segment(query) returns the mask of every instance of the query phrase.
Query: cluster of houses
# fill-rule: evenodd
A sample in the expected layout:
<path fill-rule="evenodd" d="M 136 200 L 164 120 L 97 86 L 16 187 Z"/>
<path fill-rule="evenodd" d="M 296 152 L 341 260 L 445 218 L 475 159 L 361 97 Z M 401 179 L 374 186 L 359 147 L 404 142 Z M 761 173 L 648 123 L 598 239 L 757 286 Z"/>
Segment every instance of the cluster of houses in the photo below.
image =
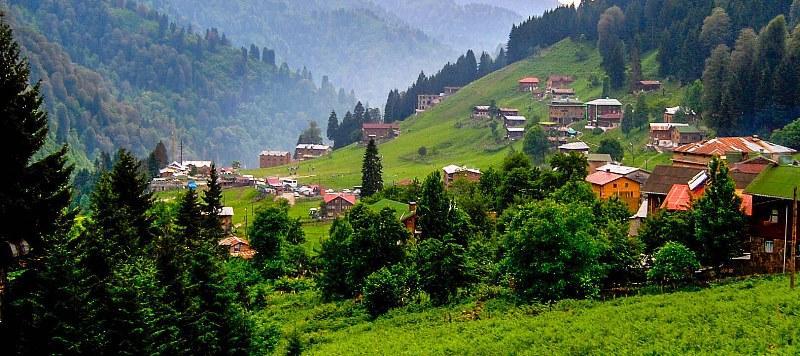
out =
<path fill-rule="evenodd" d="M 593 167 L 590 161 L 590 174 L 585 178 L 600 199 L 618 198 L 637 214 L 632 217 L 631 234 L 636 234 L 641 221 L 647 217 L 660 211 L 685 211 L 690 209 L 693 202 L 702 196 L 709 181 L 708 164 L 715 155 L 728 163 L 737 194 L 742 200 L 742 210 L 749 220 L 749 226 L 742 226 L 749 234 L 746 254 L 736 259 L 743 271 L 755 273 L 769 273 L 780 272 L 786 266 L 785 253 L 790 240 L 792 225 L 789 219 L 792 213 L 792 188 L 800 183 L 800 165 L 792 159 L 795 150 L 768 142 L 756 137 L 723 137 L 682 145 L 673 150 L 672 165 L 658 165 L 650 172 L 639 168 L 623 166 L 613 163 Z"/>
<path fill-rule="evenodd" d="M 502 119 L 505 132 L 505 138 L 509 140 L 514 141 L 523 138 L 527 121 L 526 117 L 520 115 L 519 110 L 511 108 L 499 108 L 498 111 L 499 115 Z M 491 106 L 482 105 L 473 107 L 472 118 L 478 120 L 487 120 L 492 119 Z"/>
<path fill-rule="evenodd" d="M 666 108 L 662 118 L 662 122 L 650 123 L 650 133 L 648 146 L 652 147 L 658 150 L 670 150 L 687 144 L 701 142 L 705 137 L 705 133 L 694 125 L 697 119 L 696 114 L 692 111 L 679 107 L 674 107 Z M 686 116 L 688 123 L 682 123 L 676 122 L 675 116 L 680 112 Z"/>
<path fill-rule="evenodd" d="M 332 146 L 321 144 L 298 144 L 295 148 L 294 156 L 293 154 L 287 151 L 271 150 L 266 150 L 259 153 L 259 168 L 268 168 L 285 165 L 300 161 L 305 161 L 321 157 L 330 154 L 332 151 Z"/>
<path fill-rule="evenodd" d="M 442 93 L 432 95 L 428 94 L 422 94 L 417 96 L 417 100 L 416 111 L 417 114 L 424 112 L 434 107 L 443 101 L 448 97 L 454 94 L 462 88 L 460 87 L 445 87 Z"/>

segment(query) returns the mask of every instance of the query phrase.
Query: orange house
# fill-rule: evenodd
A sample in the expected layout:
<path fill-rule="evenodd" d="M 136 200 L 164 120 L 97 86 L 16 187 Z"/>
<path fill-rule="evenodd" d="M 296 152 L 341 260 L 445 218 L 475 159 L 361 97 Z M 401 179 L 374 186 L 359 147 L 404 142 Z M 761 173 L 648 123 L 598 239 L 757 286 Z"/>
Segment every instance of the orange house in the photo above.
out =
<path fill-rule="evenodd" d="M 630 211 L 634 212 L 638 210 L 641 196 L 640 184 L 638 182 L 619 174 L 602 171 L 598 171 L 586 177 L 586 181 L 590 183 L 595 194 L 602 200 L 607 200 L 613 197 L 617 197 L 621 201 L 627 205 Z"/>

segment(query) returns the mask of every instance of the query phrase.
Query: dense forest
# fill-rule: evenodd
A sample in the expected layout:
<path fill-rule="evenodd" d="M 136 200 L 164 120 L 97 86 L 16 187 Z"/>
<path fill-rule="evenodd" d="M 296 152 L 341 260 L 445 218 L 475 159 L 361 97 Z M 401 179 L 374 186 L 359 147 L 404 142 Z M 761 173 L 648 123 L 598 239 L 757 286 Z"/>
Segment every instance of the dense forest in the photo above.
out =
<path fill-rule="evenodd" d="M 168 17 L 132 1 L 89 0 L 23 1 L 12 0 L 1 3 L 31 65 L 33 80 L 41 80 L 46 109 L 51 113 L 52 141 L 69 143 L 74 152 L 86 152 L 86 163 L 103 151 L 112 152 L 121 147 L 129 149 L 140 157 L 145 156 L 160 140 L 168 143 L 170 156 L 174 158 L 181 142 L 185 158 L 210 159 L 222 162 L 241 160 L 247 164 L 255 161 L 257 152 L 269 147 L 288 148 L 294 144 L 293 138 L 312 120 L 324 118 L 331 108 L 348 108 L 356 102 L 352 95 L 338 90 L 324 76 L 318 89 L 309 70 L 293 71 L 286 65 L 275 62 L 275 50 L 259 47 L 235 48 L 221 31 L 210 29 L 199 33 L 171 22 Z"/>
<path fill-rule="evenodd" d="M 184 22 L 204 27 L 222 28 L 234 43 L 248 46 L 253 43 L 275 49 L 279 58 L 295 68 L 305 66 L 316 72 L 328 74 L 333 82 L 356 91 L 360 97 L 373 101 L 382 100 L 381 96 L 385 89 L 394 85 L 410 81 L 420 69 L 439 67 L 457 53 L 430 35 L 409 25 L 382 7 L 369 2 L 353 0 L 324 1 L 320 0 L 304 1 L 272 0 L 267 1 L 239 0 L 232 1 L 222 0 L 203 1 L 202 6 L 191 0 L 147 0 L 155 7 Z M 501 42 L 506 36 L 499 36 L 497 42 Z M 511 22 L 501 25 L 507 28 Z"/>

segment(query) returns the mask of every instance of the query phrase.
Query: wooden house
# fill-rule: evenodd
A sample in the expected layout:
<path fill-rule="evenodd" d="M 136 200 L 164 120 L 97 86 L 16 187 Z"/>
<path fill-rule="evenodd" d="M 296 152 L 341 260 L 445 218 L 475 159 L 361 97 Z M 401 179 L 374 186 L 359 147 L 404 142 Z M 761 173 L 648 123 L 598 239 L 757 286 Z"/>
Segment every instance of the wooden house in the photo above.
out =
<path fill-rule="evenodd" d="M 660 90 L 662 86 L 662 82 L 655 80 L 643 80 L 635 83 L 634 87 L 634 91 L 644 92 L 655 91 Z"/>
<path fill-rule="evenodd" d="M 346 193 L 329 193 L 324 195 L 323 200 L 324 204 L 323 215 L 328 218 L 335 218 L 345 214 L 355 205 L 357 200 L 355 195 Z"/>
<path fill-rule="evenodd" d="M 372 139 L 378 142 L 392 139 L 400 135 L 400 126 L 396 123 L 364 123 L 362 126 L 362 143 L 367 144 Z"/>
<path fill-rule="evenodd" d="M 580 101 L 572 99 L 559 99 L 551 101 L 548 107 L 549 117 L 549 121 L 558 123 L 559 125 L 566 126 L 584 119 L 586 112 L 586 107 L 584 103 Z"/>
<path fill-rule="evenodd" d="M 576 95 L 575 90 L 571 88 L 551 88 L 550 91 L 551 96 L 556 99 L 567 99 L 574 98 Z"/>
<path fill-rule="evenodd" d="M 218 244 L 221 247 L 225 248 L 228 252 L 229 256 L 234 257 L 245 259 L 252 259 L 257 252 L 250 246 L 248 241 L 235 236 L 229 236 L 219 241 Z"/>
<path fill-rule="evenodd" d="M 591 184 L 592 189 L 599 199 L 606 200 L 616 197 L 621 201 L 626 204 L 630 211 L 637 211 L 641 195 L 640 187 L 640 183 L 621 174 L 598 170 L 586 177 L 586 181 Z"/>
<path fill-rule="evenodd" d="M 558 88 L 566 88 L 574 82 L 575 78 L 571 76 L 561 75 L 552 75 L 548 77 L 547 84 L 547 89 Z"/>
<path fill-rule="evenodd" d="M 472 118 L 477 119 L 486 119 L 490 118 L 491 115 L 490 110 L 490 106 L 474 106 L 473 109 L 472 114 Z"/>
<path fill-rule="evenodd" d="M 524 127 L 507 127 L 506 130 L 506 138 L 511 141 L 514 141 L 522 139 L 524 137 L 525 129 Z"/>
<path fill-rule="evenodd" d="M 793 191 L 795 187 L 800 186 L 800 166 L 790 165 L 770 167 L 762 171 L 753 182 L 746 187 L 745 194 L 751 196 L 750 236 L 749 247 L 752 272 L 761 273 L 779 273 L 787 270 L 790 262 L 790 252 L 792 247 L 792 233 L 799 228 L 793 224 Z"/>
<path fill-rule="evenodd" d="M 284 165 L 291 163 L 292 156 L 290 152 L 286 151 L 262 151 L 259 155 L 259 168 L 267 168 Z"/>
<path fill-rule="evenodd" d="M 522 116 L 503 116 L 503 122 L 505 127 L 525 127 L 527 121 L 526 117 Z"/>
<path fill-rule="evenodd" d="M 524 92 L 532 92 L 539 88 L 540 82 L 538 78 L 534 77 L 528 77 L 518 80 L 518 87 L 519 91 Z"/>
<path fill-rule="evenodd" d="M 308 160 L 320 157 L 328 154 L 332 151 L 331 147 L 327 145 L 307 144 L 300 144 L 296 146 L 295 153 L 295 158 L 298 160 Z"/>
<path fill-rule="evenodd" d="M 578 142 L 574 142 L 561 145 L 558 148 L 559 152 L 568 154 L 573 152 L 587 154 L 589 153 L 590 147 L 586 143 L 581 141 L 576 141 Z"/>
<path fill-rule="evenodd" d="M 620 128 L 623 117 L 622 104 L 616 99 L 604 98 L 606 99 L 597 99 L 586 103 L 587 107 L 587 117 L 590 126 L 606 129 Z"/>
<path fill-rule="evenodd" d="M 481 177 L 481 171 L 477 169 L 467 168 L 466 166 L 448 165 L 442 169 L 444 173 L 443 177 L 444 179 L 445 186 L 449 187 L 452 183 L 458 179 L 465 179 L 472 182 L 478 182 Z"/>
<path fill-rule="evenodd" d="M 519 116 L 520 113 L 518 109 L 510 108 L 499 108 L 500 117 L 501 116 Z"/>
<path fill-rule="evenodd" d="M 461 88 L 462 87 L 457 87 L 447 86 L 449 87 L 444 87 L 443 96 L 444 97 L 448 97 L 458 92 Z"/>
<path fill-rule="evenodd" d="M 435 95 L 426 94 L 422 94 L 417 96 L 417 101 L 416 112 L 421 113 L 426 111 L 434 107 L 440 103 L 443 99 L 443 95 L 439 94 Z"/>
<path fill-rule="evenodd" d="M 714 156 L 718 156 L 730 163 L 746 160 L 759 156 L 764 156 L 776 162 L 780 162 L 782 158 L 790 157 L 797 152 L 793 149 L 775 144 L 761 139 L 756 136 L 750 136 L 746 137 L 722 137 L 684 145 L 678 147 L 674 150 L 672 159 L 673 165 L 690 167 L 705 168 Z"/>

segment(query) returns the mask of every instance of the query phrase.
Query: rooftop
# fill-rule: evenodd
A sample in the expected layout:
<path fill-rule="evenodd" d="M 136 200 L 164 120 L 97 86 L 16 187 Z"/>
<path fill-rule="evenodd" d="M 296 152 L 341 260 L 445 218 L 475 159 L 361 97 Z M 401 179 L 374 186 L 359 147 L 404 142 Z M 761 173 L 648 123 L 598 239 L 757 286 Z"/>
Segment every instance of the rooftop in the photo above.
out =
<path fill-rule="evenodd" d="M 512 115 L 507 115 L 509 116 L 504 116 L 505 119 L 509 121 L 525 121 L 527 120 L 526 117 L 522 116 Z"/>
<path fill-rule="evenodd" d="M 580 106 L 582 107 L 586 105 L 581 101 L 576 99 L 569 98 L 566 98 L 564 99 L 556 99 L 551 101 L 550 106 Z"/>
<path fill-rule="evenodd" d="M 400 128 L 399 124 L 395 123 L 363 123 L 362 126 L 363 129 L 398 129 Z"/>
<path fill-rule="evenodd" d="M 443 170 L 447 175 L 452 174 L 464 171 L 480 174 L 480 170 L 476 169 L 468 168 L 465 166 L 449 165 L 444 167 L 443 166 Z"/>
<path fill-rule="evenodd" d="M 596 171 L 601 171 L 613 173 L 623 175 L 627 175 L 640 170 L 639 168 L 619 165 L 615 164 L 607 164 L 600 167 Z"/>
<path fill-rule="evenodd" d="M 326 204 L 338 198 L 341 198 L 348 202 L 352 204 L 356 204 L 356 197 L 354 194 L 342 193 L 326 193 L 323 199 Z"/>
<path fill-rule="evenodd" d="M 574 142 L 561 145 L 558 148 L 561 150 L 568 150 L 583 151 L 587 151 L 590 149 L 588 145 L 584 142 L 580 141 L 576 142 Z"/>
<path fill-rule="evenodd" d="M 658 131 L 668 131 L 672 129 L 674 127 L 685 127 L 689 126 L 688 124 L 676 123 L 649 123 L 651 130 Z"/>
<path fill-rule="evenodd" d="M 260 156 L 283 156 L 290 155 L 290 153 L 286 151 L 262 151 L 260 154 Z"/>
<path fill-rule="evenodd" d="M 689 125 L 677 125 L 675 126 L 676 130 L 680 133 L 689 134 L 699 134 L 703 132 L 697 128 L 697 127 Z"/>
<path fill-rule="evenodd" d="M 770 167 L 761 172 L 745 189 L 745 193 L 758 196 L 790 200 L 793 196 L 793 188 L 800 186 L 800 166 L 788 165 L 784 166 Z"/>
<path fill-rule="evenodd" d="M 589 153 L 587 156 L 587 160 L 590 162 L 612 162 L 613 160 L 610 154 Z"/>
<path fill-rule="evenodd" d="M 325 150 L 330 149 L 330 146 L 326 145 L 308 144 L 299 144 L 295 147 L 298 149 L 302 149 L 321 150 Z"/>
<path fill-rule="evenodd" d="M 587 105 L 602 106 L 620 106 L 622 105 L 620 101 L 616 99 L 604 98 L 606 99 L 598 99 L 588 102 Z"/>
<path fill-rule="evenodd" d="M 598 171 L 591 174 L 586 177 L 586 181 L 592 184 L 601 185 L 605 185 L 624 177 L 623 175 L 602 171 Z"/>
<path fill-rule="evenodd" d="M 753 136 L 745 137 L 723 137 L 706 140 L 701 142 L 684 145 L 675 149 L 675 152 L 709 156 L 714 155 L 723 156 L 729 152 L 756 153 L 779 154 L 789 154 L 797 152 L 793 149 L 778 145 Z"/>
<path fill-rule="evenodd" d="M 527 77 L 519 80 L 519 83 L 522 84 L 526 84 L 528 83 L 533 84 L 537 84 L 539 83 L 539 79 L 535 77 Z"/>
<path fill-rule="evenodd" d="M 509 132 L 524 132 L 525 130 L 525 128 L 521 127 L 508 127 L 506 130 Z"/>
<path fill-rule="evenodd" d="M 705 171 L 704 169 L 698 168 L 664 165 L 657 165 L 648 179 L 642 187 L 642 192 L 667 195 L 674 184 L 686 184 L 701 172 Z"/>
<path fill-rule="evenodd" d="M 232 207 L 222 207 L 218 215 L 221 216 L 234 216 L 234 208 Z"/>
<path fill-rule="evenodd" d="M 660 81 L 656 80 L 643 80 L 638 82 L 641 84 L 646 85 L 660 85 L 661 83 Z"/>

